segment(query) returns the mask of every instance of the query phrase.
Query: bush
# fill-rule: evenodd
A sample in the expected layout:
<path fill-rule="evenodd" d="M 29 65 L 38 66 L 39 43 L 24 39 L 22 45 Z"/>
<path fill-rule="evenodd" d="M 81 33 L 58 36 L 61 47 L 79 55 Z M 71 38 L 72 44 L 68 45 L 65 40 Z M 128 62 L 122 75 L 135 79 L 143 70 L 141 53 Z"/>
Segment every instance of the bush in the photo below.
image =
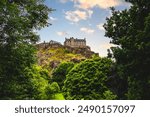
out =
<path fill-rule="evenodd" d="M 111 64 L 112 66 L 112 62 L 110 59 L 104 58 L 94 58 L 92 59 L 86 60 L 74 66 L 67 75 L 67 77 L 64 83 L 63 92 L 64 90 L 64 95 L 66 99 L 115 99 L 116 97 L 108 88 L 106 85 L 106 81 L 107 81 L 110 70 Z"/>

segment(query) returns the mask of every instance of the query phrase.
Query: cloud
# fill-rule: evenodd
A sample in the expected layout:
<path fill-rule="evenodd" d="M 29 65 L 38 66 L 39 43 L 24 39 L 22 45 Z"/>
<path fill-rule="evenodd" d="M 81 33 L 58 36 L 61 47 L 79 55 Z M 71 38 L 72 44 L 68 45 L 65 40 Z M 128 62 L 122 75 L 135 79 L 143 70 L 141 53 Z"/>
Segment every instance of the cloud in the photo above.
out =
<path fill-rule="evenodd" d="M 56 21 L 57 19 L 58 18 L 50 17 L 49 16 L 50 21 Z"/>
<path fill-rule="evenodd" d="M 91 19 L 91 17 L 93 13 L 93 11 L 91 10 L 87 10 L 89 16 Z"/>
<path fill-rule="evenodd" d="M 55 22 L 56 20 L 57 22 L 57 18 L 56 18 L 49 16 L 49 19 L 47 20 L 49 24 L 50 23 L 51 24 Z"/>
<path fill-rule="evenodd" d="M 99 7 L 105 9 L 110 7 L 114 7 L 120 5 L 125 5 L 129 6 L 132 5 L 126 2 L 124 1 L 126 0 L 58 0 L 62 3 L 65 3 L 70 1 L 73 2 L 74 2 L 75 7 L 77 7 L 83 9 L 89 9 L 95 7 Z"/>
<path fill-rule="evenodd" d="M 95 32 L 95 30 L 89 28 L 83 27 L 79 29 L 81 30 L 80 31 L 84 32 L 88 34 L 91 34 Z"/>
<path fill-rule="evenodd" d="M 105 44 L 100 45 L 100 48 L 105 49 L 110 49 L 110 47 L 116 47 L 116 45 L 108 43 L 103 43 Z"/>
<path fill-rule="evenodd" d="M 56 32 L 57 34 L 57 35 L 61 36 L 65 36 L 69 34 L 68 33 L 64 31 L 60 32 Z"/>
<path fill-rule="evenodd" d="M 104 31 L 105 30 L 103 26 L 105 24 L 101 23 L 97 25 L 97 27 L 99 30 Z"/>
<path fill-rule="evenodd" d="M 74 10 L 76 11 L 68 11 L 64 14 L 66 15 L 65 18 L 70 21 L 73 22 L 79 22 L 81 20 L 85 20 L 89 18 L 90 18 L 93 13 L 93 11 L 91 10 L 84 11 L 78 10 Z"/>
<path fill-rule="evenodd" d="M 120 0 L 73 0 L 76 5 L 75 6 L 79 8 L 85 9 L 89 9 L 97 6 L 104 9 L 114 6 L 117 6 L 121 4 L 123 2 Z"/>

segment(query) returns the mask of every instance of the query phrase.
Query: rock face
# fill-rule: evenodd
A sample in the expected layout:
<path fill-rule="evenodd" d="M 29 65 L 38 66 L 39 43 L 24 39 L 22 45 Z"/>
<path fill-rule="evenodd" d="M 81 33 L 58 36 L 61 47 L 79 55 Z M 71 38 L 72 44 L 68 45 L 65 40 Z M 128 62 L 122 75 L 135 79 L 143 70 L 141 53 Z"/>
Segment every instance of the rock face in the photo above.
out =
<path fill-rule="evenodd" d="M 37 55 L 38 59 L 38 63 L 39 65 L 48 69 L 51 70 L 55 68 L 62 62 L 70 62 L 68 61 L 72 62 L 77 63 L 84 60 L 88 58 L 90 58 L 94 55 L 100 56 L 97 54 L 99 53 L 95 53 L 89 49 L 91 48 L 87 46 L 81 47 L 71 47 L 66 45 L 62 45 L 61 43 L 54 41 L 50 41 L 49 43 L 43 42 L 45 43 L 41 43 L 36 45 L 38 50 Z"/>
<path fill-rule="evenodd" d="M 93 57 L 91 56 L 94 54 L 98 55 L 98 53 L 96 53 L 90 50 L 90 47 L 87 46 L 83 47 L 74 47 L 64 46 L 65 50 L 66 48 L 70 53 L 79 54 L 80 54 L 86 57 L 87 58 Z"/>

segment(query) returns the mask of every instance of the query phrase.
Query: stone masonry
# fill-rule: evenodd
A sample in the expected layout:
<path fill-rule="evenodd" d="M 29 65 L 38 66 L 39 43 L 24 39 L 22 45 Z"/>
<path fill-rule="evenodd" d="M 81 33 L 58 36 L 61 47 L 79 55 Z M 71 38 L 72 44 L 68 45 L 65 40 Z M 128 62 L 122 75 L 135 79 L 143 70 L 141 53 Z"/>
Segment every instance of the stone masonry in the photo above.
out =
<path fill-rule="evenodd" d="M 72 48 L 76 47 L 80 47 L 81 48 L 86 47 L 86 39 L 85 38 L 83 39 L 77 39 L 76 37 L 76 39 L 72 37 L 69 39 L 65 38 L 64 46 L 74 47 Z"/>

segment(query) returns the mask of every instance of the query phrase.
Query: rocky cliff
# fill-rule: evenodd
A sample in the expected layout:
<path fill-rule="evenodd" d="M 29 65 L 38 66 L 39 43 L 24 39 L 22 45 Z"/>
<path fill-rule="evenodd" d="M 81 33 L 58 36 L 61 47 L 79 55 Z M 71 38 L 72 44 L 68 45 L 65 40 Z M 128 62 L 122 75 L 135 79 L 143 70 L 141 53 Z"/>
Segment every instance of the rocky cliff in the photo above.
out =
<path fill-rule="evenodd" d="M 62 62 L 79 62 L 86 59 L 90 58 L 94 55 L 98 55 L 99 54 L 95 53 L 88 48 L 90 47 L 80 48 L 73 48 L 68 46 L 64 46 L 60 44 L 56 43 L 52 44 L 47 44 L 43 43 L 42 45 L 42 43 L 37 45 L 38 52 L 37 53 L 38 60 L 38 64 L 43 67 L 48 69 L 50 71 L 55 68 Z"/>

